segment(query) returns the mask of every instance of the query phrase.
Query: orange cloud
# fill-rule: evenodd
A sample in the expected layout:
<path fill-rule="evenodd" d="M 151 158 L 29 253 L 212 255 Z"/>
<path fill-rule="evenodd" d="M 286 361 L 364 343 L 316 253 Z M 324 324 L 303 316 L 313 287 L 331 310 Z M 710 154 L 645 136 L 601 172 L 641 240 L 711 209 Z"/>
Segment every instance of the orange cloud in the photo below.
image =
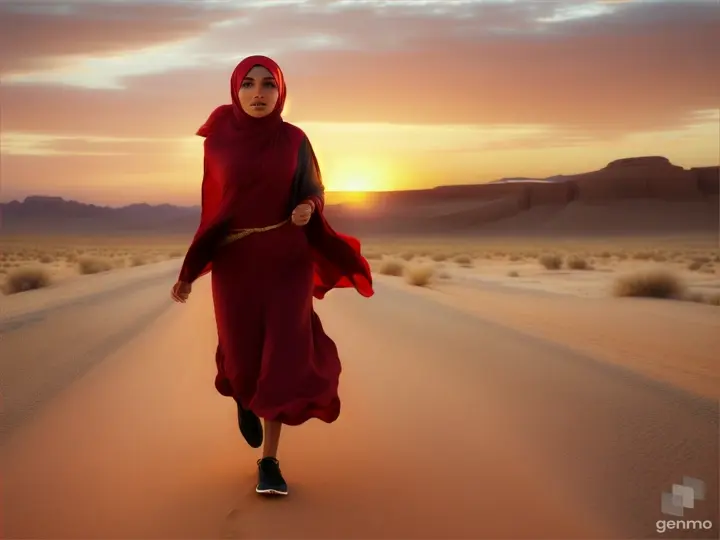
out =
<path fill-rule="evenodd" d="M 56 68 L 59 63 L 72 63 L 74 57 L 86 55 L 102 55 L 116 52 L 137 50 L 151 45 L 185 39 L 207 31 L 211 24 L 223 20 L 236 13 L 221 9 L 206 9 L 202 4 L 184 3 L 120 2 L 111 4 L 98 2 L 65 2 L 61 0 L 5 0 L 0 6 L 0 74 L 6 75 Z"/>

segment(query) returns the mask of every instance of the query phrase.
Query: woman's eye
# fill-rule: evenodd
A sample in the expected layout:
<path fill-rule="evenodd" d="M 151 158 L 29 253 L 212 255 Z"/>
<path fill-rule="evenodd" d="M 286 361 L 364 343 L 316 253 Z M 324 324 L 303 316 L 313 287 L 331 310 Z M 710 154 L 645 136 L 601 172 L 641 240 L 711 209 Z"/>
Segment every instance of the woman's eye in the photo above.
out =
<path fill-rule="evenodd" d="M 266 81 L 265 86 L 271 88 L 275 88 L 276 86 L 277 85 L 273 82 L 267 82 Z"/>
<path fill-rule="evenodd" d="M 248 82 L 243 82 L 241 86 L 244 88 L 248 88 L 252 86 L 252 83 Z"/>

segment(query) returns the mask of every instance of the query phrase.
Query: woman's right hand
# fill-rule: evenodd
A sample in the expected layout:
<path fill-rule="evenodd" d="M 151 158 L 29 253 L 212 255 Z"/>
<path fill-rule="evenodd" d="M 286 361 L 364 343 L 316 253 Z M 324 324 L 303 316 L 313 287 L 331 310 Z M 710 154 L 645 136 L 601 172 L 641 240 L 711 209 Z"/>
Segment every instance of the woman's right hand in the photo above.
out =
<path fill-rule="evenodd" d="M 192 284 L 181 281 L 177 281 L 173 287 L 171 292 L 171 296 L 174 301 L 178 303 L 185 303 L 190 295 L 192 288 Z"/>

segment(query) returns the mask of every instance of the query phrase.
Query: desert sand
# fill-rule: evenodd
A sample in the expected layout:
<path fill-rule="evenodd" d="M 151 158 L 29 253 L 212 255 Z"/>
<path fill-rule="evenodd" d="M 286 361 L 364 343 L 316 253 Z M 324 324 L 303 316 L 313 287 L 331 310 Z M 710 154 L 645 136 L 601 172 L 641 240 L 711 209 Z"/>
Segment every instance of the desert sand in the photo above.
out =
<path fill-rule="evenodd" d="M 718 527 L 718 413 L 720 312 L 714 304 L 693 301 L 718 289 L 713 248 L 706 243 L 597 245 L 443 242 L 441 246 L 404 239 L 366 243 L 376 271 L 377 295 L 368 301 L 349 291 L 335 291 L 316 305 L 326 329 L 342 350 L 342 418 L 332 427 L 315 422 L 285 431 L 279 456 L 292 493 L 282 501 L 258 500 L 253 491 L 257 453 L 245 446 L 237 430 L 233 406 L 212 387 L 215 339 L 208 278 L 198 282 L 188 305 L 172 305 L 168 294 L 179 265 L 165 239 L 135 249 L 129 238 L 123 247 L 99 247 L 107 258 L 121 248 L 129 261 L 134 250 L 157 251 L 157 263 L 81 275 L 73 262 L 59 265 L 47 287 L 2 297 L 0 376 L 3 403 L 0 448 L 4 494 L 3 529 L 8 538 L 637 538 L 657 535 L 661 493 L 687 475 L 704 479 L 708 496 L 693 509 L 692 519 L 712 519 L 714 531 L 682 531 L 674 537 L 712 538 Z M 616 277 L 650 263 L 683 275 L 694 295 L 677 299 L 617 298 L 606 290 Z M 590 259 L 595 270 L 547 270 L 537 259 L 551 252 Z M 382 274 L 399 259 L 405 266 L 398 276 Z"/>

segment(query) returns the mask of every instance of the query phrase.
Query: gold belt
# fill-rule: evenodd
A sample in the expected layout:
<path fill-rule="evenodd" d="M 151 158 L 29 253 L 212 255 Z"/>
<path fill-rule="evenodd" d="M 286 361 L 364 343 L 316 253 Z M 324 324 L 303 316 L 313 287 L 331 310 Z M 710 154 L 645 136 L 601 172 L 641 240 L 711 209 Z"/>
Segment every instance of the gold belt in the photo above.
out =
<path fill-rule="evenodd" d="M 283 221 L 279 223 L 272 225 L 258 228 L 236 229 L 231 230 L 229 234 L 222 241 L 221 245 L 225 245 L 234 241 L 241 239 L 254 233 L 264 232 L 279 228 L 289 222 L 291 218 L 288 218 Z"/>

